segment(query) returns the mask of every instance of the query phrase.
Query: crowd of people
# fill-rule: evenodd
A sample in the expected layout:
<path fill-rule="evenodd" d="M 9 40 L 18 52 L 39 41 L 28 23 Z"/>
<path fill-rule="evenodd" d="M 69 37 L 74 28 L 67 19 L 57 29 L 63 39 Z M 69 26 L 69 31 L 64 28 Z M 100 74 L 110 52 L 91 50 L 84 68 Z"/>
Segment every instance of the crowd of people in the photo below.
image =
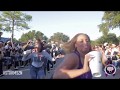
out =
<path fill-rule="evenodd" d="M 64 57 L 64 53 L 65 54 L 62 48 L 61 49 L 61 44 L 59 45 L 53 42 L 54 43 L 48 43 L 44 40 L 37 39 L 34 41 L 30 40 L 26 43 L 13 43 L 10 41 L 9 41 L 6 43 L 0 42 L 0 76 L 3 76 L 3 69 L 6 70 L 4 69 L 8 70 L 12 69 L 19 70 L 20 68 L 24 68 L 26 66 L 30 65 L 30 74 L 32 79 L 43 78 L 45 78 L 42 76 L 45 76 L 47 71 L 49 73 L 50 71 L 54 66 L 56 62 L 56 59 L 59 58 Z"/>
<path fill-rule="evenodd" d="M 112 64 L 116 66 L 116 68 L 120 68 L 120 48 L 119 44 L 118 46 L 114 44 L 104 43 L 103 45 L 99 45 L 93 46 L 91 45 L 89 36 L 87 34 L 81 33 L 76 34 L 71 40 L 63 44 L 58 44 L 57 42 L 53 42 L 53 41 L 49 43 L 44 40 L 39 39 L 33 40 L 35 41 L 30 40 L 26 43 L 13 43 L 10 41 L 9 41 L 6 43 L 0 42 L 0 76 L 3 76 L 3 68 L 5 68 L 7 70 L 12 69 L 19 70 L 19 68 L 23 68 L 28 65 L 30 65 L 30 74 L 32 79 L 44 79 L 46 75 L 46 72 L 50 73 L 50 69 L 52 69 L 56 63 L 57 58 L 64 58 L 63 62 L 56 68 L 52 77 L 54 79 L 66 79 L 71 78 L 75 79 L 84 78 L 92 78 L 91 69 L 90 71 L 89 64 L 89 60 L 91 57 L 88 53 L 95 50 L 100 51 L 102 55 L 102 62 L 103 66 L 105 66 L 109 64 Z"/>
<path fill-rule="evenodd" d="M 112 65 L 116 66 L 116 68 L 120 68 L 120 45 L 113 44 L 105 43 L 102 45 L 94 46 L 93 49 L 97 50 L 101 50 L 105 55 L 106 56 L 108 61 L 110 61 L 107 63 L 114 64 Z"/>

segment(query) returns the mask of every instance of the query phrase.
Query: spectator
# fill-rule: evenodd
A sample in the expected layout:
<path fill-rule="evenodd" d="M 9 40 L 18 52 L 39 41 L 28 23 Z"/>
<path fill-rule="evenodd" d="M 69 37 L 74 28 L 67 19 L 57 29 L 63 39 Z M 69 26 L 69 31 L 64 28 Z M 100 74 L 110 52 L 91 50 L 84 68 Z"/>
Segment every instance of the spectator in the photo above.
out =
<path fill-rule="evenodd" d="M 76 79 L 84 78 L 88 79 L 92 79 L 92 75 L 89 67 L 89 59 L 91 59 L 89 54 L 86 53 L 88 53 L 92 50 L 91 48 L 90 39 L 88 35 L 82 33 L 78 33 L 80 34 L 75 35 L 70 41 L 65 44 L 64 45 L 64 50 L 66 51 L 67 55 L 65 57 L 63 62 L 57 67 L 53 76 L 54 79 L 67 79 L 71 78 Z"/>
<path fill-rule="evenodd" d="M 37 39 L 35 42 L 34 50 L 35 51 L 28 55 L 30 56 L 27 57 L 30 57 L 32 61 L 30 68 L 30 74 L 32 79 L 43 79 L 45 76 L 45 70 L 44 72 L 47 62 L 47 60 L 53 59 L 52 58 L 44 49 L 43 51 L 43 45 L 40 39 Z"/>
<path fill-rule="evenodd" d="M 3 63 L 3 57 L 4 55 L 2 50 L 3 44 L 4 43 L 0 42 L 0 76 L 4 75 L 3 74 L 3 66 L 2 61 Z"/>

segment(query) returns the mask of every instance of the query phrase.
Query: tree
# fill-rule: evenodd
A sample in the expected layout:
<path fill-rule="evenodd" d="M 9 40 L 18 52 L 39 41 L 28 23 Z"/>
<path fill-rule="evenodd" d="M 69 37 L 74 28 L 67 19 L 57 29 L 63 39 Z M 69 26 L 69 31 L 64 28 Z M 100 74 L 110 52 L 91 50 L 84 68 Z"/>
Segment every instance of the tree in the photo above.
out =
<path fill-rule="evenodd" d="M 98 25 L 99 29 L 99 32 L 102 32 L 105 37 L 109 32 L 110 29 L 112 29 L 112 30 L 116 28 L 120 28 L 120 11 L 105 11 L 103 17 L 102 18 L 102 22 L 103 20 L 102 24 Z"/>
<path fill-rule="evenodd" d="M 37 32 L 34 30 L 30 31 L 28 33 L 22 34 L 21 38 L 18 40 L 22 42 L 27 42 L 29 40 L 33 40 L 35 38 L 39 38 L 43 40 L 46 40 L 47 42 L 48 39 L 42 32 L 38 31 Z"/>
<path fill-rule="evenodd" d="M 120 36 L 117 37 L 117 38 L 119 41 L 120 43 Z"/>
<path fill-rule="evenodd" d="M 14 30 L 18 30 L 29 29 L 29 27 L 27 23 L 27 22 L 31 21 L 32 17 L 33 16 L 27 15 L 26 14 L 21 12 L 22 11 L 3 11 L 0 17 L 0 29 L 3 31 L 11 32 L 12 33 L 11 38 L 13 39 L 11 39 L 13 42 L 14 34 Z"/>
<path fill-rule="evenodd" d="M 70 38 L 66 35 L 62 33 L 58 32 L 56 33 L 54 33 L 53 36 L 50 37 L 50 40 L 61 43 L 63 42 L 67 42 L 69 39 Z"/>
<path fill-rule="evenodd" d="M 97 44 L 96 40 L 92 41 L 94 40 L 91 40 L 91 46 L 93 46 L 97 45 Z"/>
<path fill-rule="evenodd" d="M 106 36 L 102 36 L 95 41 L 99 44 L 105 44 L 103 43 L 107 42 L 112 44 L 113 43 L 117 45 L 119 44 L 119 41 L 117 37 L 116 38 L 116 34 L 112 33 L 110 33 Z"/>
<path fill-rule="evenodd" d="M 15 38 L 13 38 L 13 42 L 20 42 Z"/>

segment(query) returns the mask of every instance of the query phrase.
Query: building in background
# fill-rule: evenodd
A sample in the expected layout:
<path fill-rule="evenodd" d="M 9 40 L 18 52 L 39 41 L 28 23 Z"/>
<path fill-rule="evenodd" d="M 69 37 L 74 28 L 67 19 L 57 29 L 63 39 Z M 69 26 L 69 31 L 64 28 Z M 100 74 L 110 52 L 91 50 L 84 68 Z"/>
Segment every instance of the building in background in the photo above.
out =
<path fill-rule="evenodd" d="M 4 32 L 0 32 L 0 42 L 2 42 L 6 43 L 6 42 L 11 40 L 11 38 L 9 38 L 1 37 L 3 33 Z"/>

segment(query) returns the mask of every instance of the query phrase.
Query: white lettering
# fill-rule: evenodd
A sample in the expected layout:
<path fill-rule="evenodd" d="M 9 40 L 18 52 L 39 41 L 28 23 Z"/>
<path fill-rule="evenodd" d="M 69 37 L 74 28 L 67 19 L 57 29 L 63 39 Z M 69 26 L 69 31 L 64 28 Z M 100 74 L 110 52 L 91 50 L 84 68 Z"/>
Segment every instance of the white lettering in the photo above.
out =
<path fill-rule="evenodd" d="M 6 75 L 22 75 L 22 71 L 3 71 L 3 74 Z"/>

